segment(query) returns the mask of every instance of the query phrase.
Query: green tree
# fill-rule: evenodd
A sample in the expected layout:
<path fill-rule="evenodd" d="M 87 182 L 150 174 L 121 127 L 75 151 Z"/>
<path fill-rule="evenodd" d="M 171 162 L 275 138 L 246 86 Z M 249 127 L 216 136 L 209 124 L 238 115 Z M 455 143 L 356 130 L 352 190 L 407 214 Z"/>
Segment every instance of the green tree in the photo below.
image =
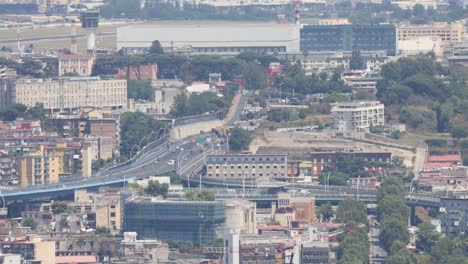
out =
<path fill-rule="evenodd" d="M 153 196 L 158 196 L 160 195 L 166 198 L 168 193 L 169 185 L 165 183 L 161 184 L 160 184 L 158 180 L 149 180 L 146 188 L 144 188 L 144 192 L 148 195 Z"/>
<path fill-rule="evenodd" d="M 154 40 L 156 41 L 153 41 L 149 49 L 149 53 L 154 54 L 163 54 L 164 52 L 164 50 L 161 44 L 158 40 Z"/>
<path fill-rule="evenodd" d="M 317 212 L 321 217 L 322 221 L 328 222 L 332 218 L 334 214 L 333 212 L 332 205 L 329 203 L 325 203 L 320 206 Z"/>
<path fill-rule="evenodd" d="M 433 263 L 447 264 L 451 263 L 464 264 L 468 264 L 468 259 L 464 253 L 464 244 L 462 240 L 458 237 L 454 238 L 445 237 L 440 239 L 431 249 L 431 256 L 433 260 Z"/>
<path fill-rule="evenodd" d="M 215 193 L 211 191 L 204 190 L 200 191 L 196 191 L 190 190 L 185 193 L 185 195 L 186 199 L 192 201 L 214 201 L 215 199 Z"/>
<path fill-rule="evenodd" d="M 420 4 L 416 4 L 413 8 L 413 15 L 417 18 L 423 18 L 425 15 L 425 10 L 424 6 Z"/>
<path fill-rule="evenodd" d="M 151 86 L 151 82 L 146 80 L 129 80 L 127 83 L 127 90 L 128 98 L 134 99 L 139 100 L 137 99 L 144 100 L 151 100 L 152 98 L 153 90 Z"/>
<path fill-rule="evenodd" d="M 341 223 L 352 224 L 362 224 L 367 223 L 367 210 L 365 204 L 355 199 L 345 199 L 340 202 L 337 209 L 336 214 L 336 221 Z"/>
<path fill-rule="evenodd" d="M 252 136 L 250 131 L 243 129 L 239 127 L 236 127 L 230 130 L 229 143 L 230 150 L 236 151 L 247 150 L 252 140 Z"/>
<path fill-rule="evenodd" d="M 456 125 L 457 126 L 453 126 L 451 130 L 450 129 L 451 135 L 452 137 L 458 140 L 462 138 L 464 138 L 468 136 L 468 133 L 467 128 L 462 126 Z"/>
<path fill-rule="evenodd" d="M 140 8 L 140 4 L 136 1 L 132 0 L 106 0 L 104 4 L 100 9 L 100 16 L 107 18 L 141 18 L 142 12 Z"/>
<path fill-rule="evenodd" d="M 369 254 L 370 256 L 369 246 L 369 242 L 367 232 L 365 232 L 365 229 L 357 229 L 345 234 L 344 239 L 340 243 L 337 252 L 337 254 L 339 261 L 338 263 L 343 264 L 353 263 L 358 264 L 365 264 L 370 263 Z"/>
<path fill-rule="evenodd" d="M 416 247 L 420 250 L 430 253 L 432 248 L 437 242 L 440 238 L 440 234 L 436 231 L 434 225 L 433 225 L 429 222 L 424 222 L 419 225 L 418 224 L 418 229 L 416 233 L 417 234 Z"/>
<path fill-rule="evenodd" d="M 160 128 L 164 128 L 167 124 L 161 121 L 158 121 L 147 115 L 143 113 L 139 112 L 126 112 L 120 115 L 120 133 L 121 137 L 120 150 L 121 157 L 124 160 L 130 158 L 130 154 L 135 154 L 138 149 L 138 146 L 143 147 L 143 144 L 147 142 L 147 141 L 143 139 L 151 134 L 151 132 L 157 132 Z"/>
<path fill-rule="evenodd" d="M 267 87 L 267 79 L 263 68 L 259 63 L 253 62 L 245 62 L 241 64 L 241 71 L 245 84 L 246 89 L 253 90 L 258 90 L 263 89 Z"/>
<path fill-rule="evenodd" d="M 397 218 L 391 217 L 385 217 L 381 224 L 381 232 L 379 238 L 385 250 L 389 252 L 391 245 L 397 240 L 401 241 L 406 244 L 409 242 L 409 234 L 405 224 L 401 222 L 401 220 Z"/>
<path fill-rule="evenodd" d="M 415 264 L 417 263 L 417 259 L 405 248 L 405 249 L 398 252 L 394 254 L 393 253 L 391 254 L 387 257 L 387 262 L 385 263 L 392 264 Z M 395 242 L 399 242 L 401 241 L 397 241 Z"/>
<path fill-rule="evenodd" d="M 67 202 L 61 201 L 55 201 L 51 206 L 52 212 L 55 214 L 59 214 L 64 213 L 69 210 L 68 204 Z"/>
<path fill-rule="evenodd" d="M 22 221 L 22 226 L 26 227 L 30 227 L 33 231 L 34 230 L 37 228 L 37 222 L 33 220 L 35 219 L 29 218 L 27 218 Z"/>
<path fill-rule="evenodd" d="M 352 52 L 352 55 L 349 64 L 349 68 L 352 70 L 363 70 L 367 67 L 365 62 L 363 58 L 359 49 L 358 48 L 354 48 Z"/>
<path fill-rule="evenodd" d="M 378 191 L 377 198 L 378 202 L 379 201 L 384 198 L 384 196 L 388 195 L 392 195 L 400 197 L 404 197 L 405 191 L 404 185 L 402 180 L 398 177 L 394 176 L 389 176 L 391 177 L 386 177 L 382 180 L 381 185 Z"/>
<path fill-rule="evenodd" d="M 187 104 L 188 100 L 188 97 L 186 93 L 180 93 L 174 98 L 174 102 L 171 108 L 171 113 L 170 111 L 171 116 L 176 117 L 182 117 L 188 115 L 188 108 Z"/>
<path fill-rule="evenodd" d="M 327 180 L 330 182 L 327 182 L 331 185 L 344 186 L 349 186 L 348 181 L 350 177 L 348 174 L 341 172 L 337 171 L 333 171 L 325 170 L 320 174 L 319 180 L 320 184 L 325 185 Z M 330 175 L 328 178 L 328 173 L 330 173 Z"/>
<path fill-rule="evenodd" d="M 97 235 L 101 235 L 110 236 L 111 234 L 111 230 L 109 228 L 101 226 L 97 226 L 95 231 Z"/>
<path fill-rule="evenodd" d="M 399 219 L 403 223 L 407 222 L 408 216 L 408 210 L 406 206 L 406 202 L 404 196 L 389 195 L 385 195 L 378 203 L 377 212 L 380 220 L 383 221 L 387 217 L 393 217 Z"/>

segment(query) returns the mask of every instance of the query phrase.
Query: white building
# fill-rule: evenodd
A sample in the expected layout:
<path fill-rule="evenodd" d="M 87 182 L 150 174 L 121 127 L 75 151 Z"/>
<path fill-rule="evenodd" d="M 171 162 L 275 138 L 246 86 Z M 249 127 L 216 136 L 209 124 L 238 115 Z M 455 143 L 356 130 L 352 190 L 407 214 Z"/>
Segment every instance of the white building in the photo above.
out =
<path fill-rule="evenodd" d="M 81 107 L 92 107 L 118 109 L 127 107 L 127 81 L 118 79 L 102 79 L 99 77 L 70 77 L 68 78 L 44 79 L 30 79 L 26 78 L 18 79 L 0 79 L 0 107 L 5 107 L 13 103 L 20 103 L 32 108 L 37 103 L 43 103 L 45 108 L 51 110 L 77 109 Z"/>
<path fill-rule="evenodd" d="M 228 229 L 234 229 L 239 230 L 243 234 L 249 234 L 251 235 L 256 234 L 256 203 L 250 201 L 239 199 L 230 199 L 225 201 L 225 213 L 226 217 L 225 228 Z"/>
<path fill-rule="evenodd" d="M 418 5 L 422 5 L 425 9 L 428 9 L 430 7 L 434 9 L 436 9 L 437 5 L 437 1 L 435 0 L 404 0 L 400 1 L 391 1 L 391 4 L 399 6 L 402 9 L 413 9 L 415 5 L 420 4 Z"/>
<path fill-rule="evenodd" d="M 345 70 L 349 70 L 349 63 L 353 52 L 331 52 L 322 51 L 318 52 L 310 52 L 296 55 L 296 59 L 300 62 L 302 67 L 308 76 L 314 73 L 319 73 L 325 71 L 330 72 L 339 67 L 343 67 Z M 386 55 L 386 51 L 361 51 L 361 55 L 363 59 L 366 64 L 367 70 L 376 73 L 380 73 L 381 67 L 390 60 Z"/>
<path fill-rule="evenodd" d="M 155 24 L 131 25 L 117 28 L 117 50 L 123 49 L 127 53 L 137 53 L 148 49 L 154 40 L 159 40 L 164 49 L 169 50 L 187 52 L 193 54 L 203 54 L 236 55 L 241 52 L 249 51 L 254 52 L 278 53 L 278 54 L 295 52 L 299 52 L 299 33 L 300 25 L 292 24 L 282 24 L 262 22 L 227 22 L 223 21 L 209 22 L 159 22 Z"/>
<path fill-rule="evenodd" d="M 153 93 L 152 98 L 156 104 L 156 108 L 157 112 L 164 116 L 169 113 L 174 102 L 176 96 L 182 92 L 185 85 L 183 81 L 176 79 L 160 79 L 151 81 L 151 85 L 153 89 Z"/>
<path fill-rule="evenodd" d="M 349 102 L 344 102 L 332 104 L 331 112 L 333 116 L 333 128 L 339 131 L 368 131 L 371 126 L 382 126 L 385 124 L 384 117 L 384 105 L 378 101 L 353 101 Z"/>
<path fill-rule="evenodd" d="M 443 57 L 443 48 L 441 47 L 442 43 L 441 38 L 437 36 L 431 37 L 427 36 L 425 37 L 419 37 L 414 39 L 406 40 L 398 40 L 398 47 L 401 53 L 405 56 L 415 56 L 421 53 L 433 52 L 438 57 Z"/>

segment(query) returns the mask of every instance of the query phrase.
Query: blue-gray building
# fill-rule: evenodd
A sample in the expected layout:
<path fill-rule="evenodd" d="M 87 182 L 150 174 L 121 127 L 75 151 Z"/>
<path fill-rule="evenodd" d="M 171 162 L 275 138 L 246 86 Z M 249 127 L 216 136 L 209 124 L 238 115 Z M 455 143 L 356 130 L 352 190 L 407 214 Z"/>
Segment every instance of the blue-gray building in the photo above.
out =
<path fill-rule="evenodd" d="M 442 233 L 443 233 L 447 236 L 464 236 L 468 235 L 468 198 L 452 198 L 448 197 L 446 198 L 441 198 L 442 205 L 441 222 Z"/>
<path fill-rule="evenodd" d="M 372 51 L 385 50 L 389 56 L 396 55 L 397 49 L 397 38 L 395 25 L 389 24 L 367 25 L 358 25 L 345 24 L 341 25 L 304 25 L 300 32 L 300 51 L 349 51 L 356 47 L 361 50 Z"/>
<path fill-rule="evenodd" d="M 124 231 L 135 232 L 142 238 L 156 238 L 166 241 L 168 240 L 190 242 L 196 245 L 201 244 L 206 244 L 216 239 L 216 230 L 224 224 L 225 220 L 225 209 L 223 201 L 197 201 L 175 200 L 160 200 L 152 198 L 137 198 L 125 204 L 124 209 Z"/>

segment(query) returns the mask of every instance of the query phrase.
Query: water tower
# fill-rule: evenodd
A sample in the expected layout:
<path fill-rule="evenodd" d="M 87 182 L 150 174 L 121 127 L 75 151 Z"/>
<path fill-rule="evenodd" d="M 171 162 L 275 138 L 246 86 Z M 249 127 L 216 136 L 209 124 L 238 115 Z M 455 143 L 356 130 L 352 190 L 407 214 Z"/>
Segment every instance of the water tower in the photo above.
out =
<path fill-rule="evenodd" d="M 96 29 L 98 28 L 99 24 L 99 11 L 95 10 L 87 10 L 89 11 L 82 12 L 80 17 L 81 21 L 82 28 L 86 29 L 87 45 L 87 51 L 91 53 L 95 53 L 96 46 L 95 45 L 95 37 Z"/>

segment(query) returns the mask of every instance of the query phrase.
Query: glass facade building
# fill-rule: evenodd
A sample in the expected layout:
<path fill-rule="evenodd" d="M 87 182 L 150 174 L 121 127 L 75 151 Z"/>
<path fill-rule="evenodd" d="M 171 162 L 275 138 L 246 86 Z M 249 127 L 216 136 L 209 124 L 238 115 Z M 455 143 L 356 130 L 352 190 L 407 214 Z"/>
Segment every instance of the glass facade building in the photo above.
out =
<path fill-rule="evenodd" d="M 349 51 L 356 47 L 361 50 L 372 51 L 385 50 L 390 57 L 397 54 L 397 38 L 395 25 L 390 24 L 368 25 L 357 25 L 345 24 L 343 25 L 304 25 L 300 32 L 300 47 L 301 51 Z"/>
<path fill-rule="evenodd" d="M 144 199 L 136 199 L 124 205 L 124 231 L 135 232 L 142 238 L 157 238 L 161 240 L 167 240 L 191 242 L 196 245 L 209 243 L 216 239 L 216 230 L 224 224 L 225 220 L 225 209 L 223 201 L 190 201 L 152 200 L 151 198 Z"/>

